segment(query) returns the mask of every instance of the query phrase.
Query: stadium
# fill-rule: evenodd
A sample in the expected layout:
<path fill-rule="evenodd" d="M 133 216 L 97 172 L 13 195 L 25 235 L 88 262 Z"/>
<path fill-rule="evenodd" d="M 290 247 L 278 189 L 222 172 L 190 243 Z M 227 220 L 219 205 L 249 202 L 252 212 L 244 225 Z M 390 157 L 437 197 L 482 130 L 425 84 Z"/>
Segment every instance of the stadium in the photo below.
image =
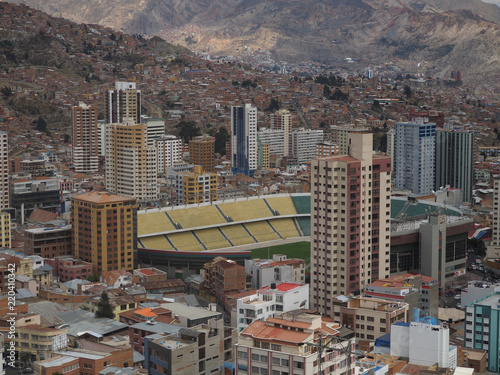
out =
<path fill-rule="evenodd" d="M 271 195 L 185 206 L 177 206 L 158 209 L 138 210 L 137 220 L 138 242 L 138 260 L 143 265 L 153 265 L 164 269 L 171 274 L 182 272 L 185 276 L 197 271 L 207 262 L 220 255 L 240 262 L 251 257 L 251 250 L 286 243 L 310 241 L 311 230 L 310 219 L 310 194 L 289 194 Z M 392 237 L 397 236 L 401 230 L 406 230 L 407 222 L 415 223 L 426 218 L 429 214 L 440 211 L 450 217 L 461 217 L 463 212 L 453 207 L 426 201 L 419 201 L 405 197 L 392 197 L 391 202 L 391 214 L 393 229 Z"/>
<path fill-rule="evenodd" d="M 286 195 L 271 195 L 263 197 L 251 197 L 242 199 L 221 201 L 196 205 L 182 206 L 138 211 L 137 218 L 138 246 L 138 258 L 141 263 L 166 268 L 169 273 L 182 269 L 186 275 L 197 270 L 205 263 L 220 255 L 239 261 L 250 258 L 252 249 L 289 242 L 309 241 L 310 233 L 310 194 L 288 194 Z"/>

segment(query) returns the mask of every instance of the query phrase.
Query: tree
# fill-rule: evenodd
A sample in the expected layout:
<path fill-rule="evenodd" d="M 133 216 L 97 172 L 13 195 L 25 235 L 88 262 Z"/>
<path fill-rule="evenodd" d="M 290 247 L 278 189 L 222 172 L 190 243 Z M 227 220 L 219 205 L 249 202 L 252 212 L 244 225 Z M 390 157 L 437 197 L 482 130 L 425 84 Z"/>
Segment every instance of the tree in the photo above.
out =
<path fill-rule="evenodd" d="M 179 129 L 179 135 L 183 140 L 187 144 L 192 138 L 200 135 L 200 129 L 195 125 L 197 124 L 193 121 L 185 121 L 183 120 L 176 125 L 176 128 Z"/>
<path fill-rule="evenodd" d="M 47 123 L 45 119 L 43 117 L 39 116 L 39 118 L 35 121 L 33 123 L 38 131 L 45 132 L 47 132 Z"/>
<path fill-rule="evenodd" d="M 277 99 L 271 98 L 269 106 L 265 109 L 265 111 L 270 112 L 274 112 L 279 110 L 280 109 L 280 105 L 278 100 Z"/>
<path fill-rule="evenodd" d="M 99 275 L 96 274 L 96 273 L 92 273 L 94 274 L 88 275 L 87 280 L 91 282 L 98 282 L 100 279 Z"/>
<path fill-rule="evenodd" d="M 21 351 L 19 355 L 19 360 L 23 363 L 24 367 L 27 367 L 30 362 L 31 364 L 31 353 L 27 351 Z"/>
<path fill-rule="evenodd" d="M 71 139 L 70 135 L 66 134 L 64 134 L 64 143 L 70 143 Z"/>
<path fill-rule="evenodd" d="M 0 91 L 4 96 L 8 97 L 12 95 L 12 89 L 9 87 L 5 86 L 1 88 Z"/>
<path fill-rule="evenodd" d="M 105 317 L 110 319 L 114 319 L 115 315 L 113 311 L 112 307 L 109 301 L 109 297 L 106 291 L 103 291 L 99 302 L 98 304 L 98 308 L 95 314 L 96 317 Z"/>
<path fill-rule="evenodd" d="M 215 134 L 215 153 L 219 153 L 221 155 L 225 155 L 226 153 L 226 143 L 227 143 L 229 139 L 229 135 L 225 127 L 221 126 L 219 129 Z"/>
<path fill-rule="evenodd" d="M 409 85 L 405 85 L 404 90 L 404 92 L 407 98 L 410 98 L 412 95 L 412 91 L 410 86 Z"/>

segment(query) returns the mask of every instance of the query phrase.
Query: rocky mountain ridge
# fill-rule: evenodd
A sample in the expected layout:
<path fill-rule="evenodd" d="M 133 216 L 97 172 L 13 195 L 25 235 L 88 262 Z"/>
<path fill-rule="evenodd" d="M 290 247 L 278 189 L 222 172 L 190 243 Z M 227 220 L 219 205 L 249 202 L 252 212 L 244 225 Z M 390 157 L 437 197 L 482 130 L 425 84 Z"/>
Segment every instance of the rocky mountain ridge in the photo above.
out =
<path fill-rule="evenodd" d="M 358 68 L 379 64 L 395 59 L 420 68 L 421 73 L 447 77 L 454 68 L 463 71 L 466 79 L 486 78 L 498 75 L 500 64 L 500 20 L 500 8 L 477 0 L 291 0 L 159 0 L 91 0 L 84 2 L 73 0 L 23 0 L 19 1 L 57 16 L 65 17 L 77 22 L 95 23 L 127 32 L 161 36 L 170 42 L 182 44 L 195 51 L 223 55 L 237 55 L 249 49 L 270 51 L 276 61 L 316 61 L 339 66 L 347 56 L 356 60 Z"/>

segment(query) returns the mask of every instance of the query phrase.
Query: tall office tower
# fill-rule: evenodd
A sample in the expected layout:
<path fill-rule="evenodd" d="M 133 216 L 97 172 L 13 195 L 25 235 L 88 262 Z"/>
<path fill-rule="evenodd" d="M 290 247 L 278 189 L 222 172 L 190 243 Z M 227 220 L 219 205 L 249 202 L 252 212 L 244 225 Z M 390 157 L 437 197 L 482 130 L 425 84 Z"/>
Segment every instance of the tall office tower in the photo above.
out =
<path fill-rule="evenodd" d="M 395 143 L 395 137 L 396 133 L 395 129 L 391 129 L 386 133 L 387 135 L 387 149 L 386 154 L 391 157 L 391 163 L 393 169 L 394 167 L 394 163 Z"/>
<path fill-rule="evenodd" d="M 8 133 L 5 131 L 0 131 L 0 182 L 1 186 L 0 195 L 0 209 L 2 209 L 10 207 L 9 194 L 9 172 L 8 149 Z"/>
<path fill-rule="evenodd" d="M 141 91 L 136 89 L 136 82 L 115 82 L 115 89 L 107 91 L 106 102 L 106 123 L 121 123 L 126 120 L 130 121 L 131 118 L 136 124 L 141 123 Z"/>
<path fill-rule="evenodd" d="M 315 158 L 316 152 L 316 145 L 324 142 L 324 134 L 323 130 L 316 130 L 301 128 L 295 130 L 289 135 L 290 143 L 290 154 L 297 158 L 298 163 L 308 163 Z"/>
<path fill-rule="evenodd" d="M 190 164 L 198 165 L 202 166 L 203 170 L 206 172 L 215 172 L 215 138 L 207 135 L 202 136 L 194 137 L 189 143 L 189 160 Z"/>
<path fill-rule="evenodd" d="M 471 202 L 472 198 L 473 174 L 474 165 L 475 143 L 474 133 L 470 131 L 458 130 L 438 129 L 436 133 L 436 144 L 435 191 L 448 185 L 452 188 L 457 188 L 462 190 L 462 201 L 467 202 Z"/>
<path fill-rule="evenodd" d="M 135 198 L 140 202 L 151 202 L 157 200 L 158 196 L 157 173 L 158 175 L 157 164 L 156 149 L 153 147 L 148 147 L 147 132 L 146 125 L 142 124 L 126 123 L 121 124 L 108 124 L 106 127 L 106 187 L 111 193 Z"/>
<path fill-rule="evenodd" d="M 436 127 L 436 123 L 424 123 L 420 121 L 412 123 L 396 123 L 395 148 L 394 160 L 395 162 L 394 172 L 395 176 L 395 185 L 396 189 L 410 190 L 413 194 L 429 194 L 435 189 L 435 155 Z"/>
<path fill-rule="evenodd" d="M 257 167 L 257 108 L 248 103 L 241 106 L 231 106 L 231 156 L 232 170 L 234 174 L 243 173 L 252 176 Z"/>
<path fill-rule="evenodd" d="M 333 143 L 337 144 L 339 147 L 339 155 L 348 155 L 348 143 L 349 135 L 354 132 L 368 132 L 369 129 L 365 127 L 360 127 L 352 124 L 350 125 L 339 126 L 337 125 L 331 125 L 330 130 L 332 139 L 331 139 Z"/>
<path fill-rule="evenodd" d="M 390 272 L 390 208 L 391 202 L 390 157 L 373 155 L 373 133 L 351 133 L 349 140 L 349 156 L 342 155 L 325 158 L 314 159 L 311 164 L 311 308 L 327 316 L 332 316 L 332 300 L 335 296 L 364 290 L 366 286 L 375 280 L 388 277 Z"/>
<path fill-rule="evenodd" d="M 97 124 L 98 112 L 97 107 L 87 105 L 79 102 L 79 106 L 75 106 L 71 108 L 72 133 L 72 143 L 73 163 L 76 173 L 94 173 L 98 171 L 98 122 Z"/>
<path fill-rule="evenodd" d="M 148 142 L 148 146 L 153 148 L 155 139 L 156 139 L 165 135 L 165 118 L 148 118 L 141 121 L 147 126 Z"/>
<path fill-rule="evenodd" d="M 271 114 L 271 119 L 272 129 L 279 130 L 283 130 L 284 134 L 284 145 L 283 156 L 289 156 L 289 135 L 292 131 L 292 125 L 291 116 L 289 111 L 285 109 L 281 109 L 276 113 Z"/>
<path fill-rule="evenodd" d="M 158 174 L 167 174 L 167 169 L 172 167 L 176 161 L 181 160 L 182 140 L 172 135 L 162 135 L 164 136 L 155 139 L 154 141 L 158 160 L 157 164 L 158 168 Z"/>
<path fill-rule="evenodd" d="M 102 192 L 90 192 L 72 198 L 72 207 L 71 211 L 72 231 L 74 254 L 76 258 L 92 263 L 93 272 L 100 275 L 104 271 L 125 269 L 131 272 L 134 268 L 134 252 L 137 248 L 137 210 L 138 206 L 135 199 Z"/>

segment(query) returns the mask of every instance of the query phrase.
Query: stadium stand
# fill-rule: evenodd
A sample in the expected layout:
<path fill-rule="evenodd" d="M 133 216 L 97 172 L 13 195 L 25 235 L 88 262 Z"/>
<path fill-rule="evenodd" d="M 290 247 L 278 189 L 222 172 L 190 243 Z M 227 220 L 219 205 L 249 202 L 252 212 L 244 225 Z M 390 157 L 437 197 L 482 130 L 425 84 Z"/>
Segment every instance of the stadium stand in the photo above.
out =
<path fill-rule="evenodd" d="M 167 235 L 169 239 L 178 251 L 202 251 L 205 249 L 200 242 L 196 238 L 191 231 L 186 231 L 188 232 L 183 232 L 175 233 Z"/>
<path fill-rule="evenodd" d="M 171 219 L 175 223 L 180 223 L 182 226 L 182 228 L 192 228 L 204 226 L 221 224 L 227 222 L 215 206 L 201 206 L 192 208 L 184 209 L 170 210 L 166 212 Z"/>
<path fill-rule="evenodd" d="M 223 248 L 229 247 L 232 245 L 224 237 L 218 228 L 210 228 L 208 229 L 196 230 L 195 232 L 200 241 L 210 250 L 218 249 Z"/>
<path fill-rule="evenodd" d="M 271 208 L 273 210 L 277 211 L 281 215 L 297 215 L 297 210 L 296 210 L 291 197 L 287 196 L 289 197 L 265 198 L 264 200 Z"/>
<path fill-rule="evenodd" d="M 303 195 L 292 195 L 292 200 L 296 210 L 298 214 L 310 214 L 311 212 L 311 206 L 310 202 L 311 198 L 310 194 L 305 194 Z"/>
<path fill-rule="evenodd" d="M 231 243 L 235 246 L 243 245 L 255 242 L 250 236 L 243 226 L 240 224 L 222 227 L 220 227 L 225 236 L 229 239 Z"/>
<path fill-rule="evenodd" d="M 232 218 L 234 222 L 263 218 L 268 217 L 272 217 L 273 213 L 262 199 L 253 199 L 251 200 L 244 200 L 236 202 L 227 203 L 219 204 L 218 206 L 221 211 L 228 217 Z"/>
<path fill-rule="evenodd" d="M 164 235 L 159 235 L 145 238 L 141 238 L 140 241 L 146 249 L 147 248 L 153 249 L 168 250 L 176 250 L 168 241 L 165 237 Z"/>
<path fill-rule="evenodd" d="M 310 236 L 311 234 L 311 224 L 310 217 L 301 217 L 299 218 L 294 218 L 294 222 L 297 223 L 297 224 L 301 231 L 303 236 Z"/>
<path fill-rule="evenodd" d="M 301 236 L 296 227 L 294 223 L 292 218 L 283 218 L 277 219 L 269 220 L 269 222 L 276 231 L 280 234 L 283 239 L 290 238 L 300 237 Z"/>
<path fill-rule="evenodd" d="M 247 229 L 255 238 L 258 242 L 262 242 L 274 240 L 279 240 L 280 237 L 269 224 L 267 221 L 261 221 L 257 222 L 245 223 L 244 225 Z"/>
<path fill-rule="evenodd" d="M 398 218 L 413 217 L 435 212 L 442 207 L 440 205 L 433 202 L 425 201 L 408 202 L 406 198 L 391 198 L 391 218 Z M 446 209 L 446 215 L 451 216 L 463 216 L 460 210 L 451 208 L 449 205 Z"/>
<path fill-rule="evenodd" d="M 151 211 L 143 211 L 138 216 L 137 229 L 139 234 L 160 233 L 173 230 L 175 229 L 172 223 L 169 219 L 165 212 Z"/>

